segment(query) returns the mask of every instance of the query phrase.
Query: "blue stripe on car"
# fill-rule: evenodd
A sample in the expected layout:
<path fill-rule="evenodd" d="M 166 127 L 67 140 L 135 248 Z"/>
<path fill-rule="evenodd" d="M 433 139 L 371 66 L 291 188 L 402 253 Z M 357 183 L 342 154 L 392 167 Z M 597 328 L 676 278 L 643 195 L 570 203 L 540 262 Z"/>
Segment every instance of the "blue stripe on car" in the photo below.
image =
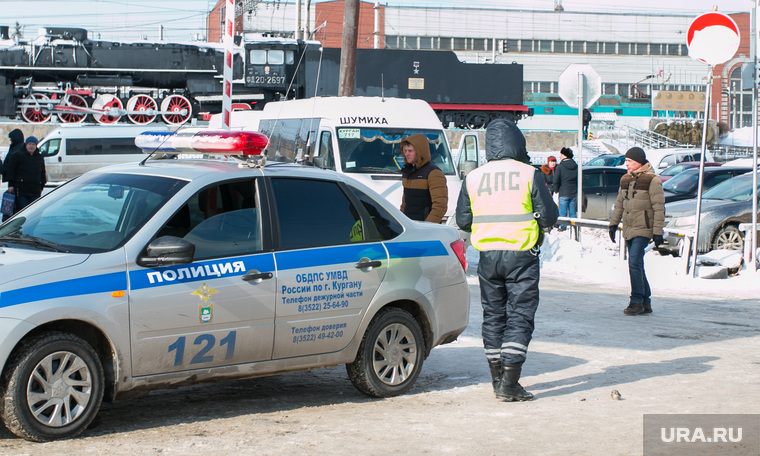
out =
<path fill-rule="evenodd" d="M 224 277 L 239 276 L 252 269 L 256 269 L 262 272 L 275 271 L 273 253 L 265 253 L 243 257 L 208 261 L 157 269 L 139 269 L 129 273 L 130 286 L 133 290 Z M 37 301 L 99 293 L 108 293 L 119 290 L 127 290 L 126 274 L 120 272 L 49 283 L 5 291 L 0 296 L 0 308 Z M 278 270 L 289 270 L 349 263 L 364 257 L 374 260 L 380 260 L 386 258 L 382 243 L 374 243 L 277 252 Z M 389 242 L 385 244 L 391 259 L 448 256 L 447 248 L 439 241 L 420 241 L 418 242 Z M 172 271 L 179 277 L 178 271 L 216 266 L 223 263 L 236 263 L 243 262 L 246 270 L 242 274 L 238 271 L 215 275 L 197 276 L 193 277 L 182 272 L 181 279 L 150 282 L 149 275 L 163 274 Z"/>

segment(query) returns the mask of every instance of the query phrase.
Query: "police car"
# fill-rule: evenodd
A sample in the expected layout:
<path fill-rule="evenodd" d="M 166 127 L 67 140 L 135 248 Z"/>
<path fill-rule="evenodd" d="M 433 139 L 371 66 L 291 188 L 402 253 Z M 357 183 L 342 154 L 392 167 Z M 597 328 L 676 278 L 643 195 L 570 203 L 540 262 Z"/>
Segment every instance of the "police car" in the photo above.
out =
<path fill-rule="evenodd" d="M 199 131 L 172 134 L 165 131 L 138 137 L 136 142 L 150 148 L 158 144 L 163 157 L 179 152 L 228 155 L 228 159 L 166 159 L 111 166 L 92 171 L 54 190 L 0 226 L 0 358 L 2 403 L 0 416 L 8 429 L 26 440 L 45 441 L 76 436 L 93 420 L 103 400 L 111 401 L 132 392 L 201 382 L 251 377 L 346 364 L 350 380 L 360 391 L 378 398 L 405 393 L 413 386 L 432 347 L 454 341 L 468 325 L 469 302 L 464 244 L 453 227 L 411 221 L 372 190 L 346 176 L 334 172 L 289 164 L 263 164 L 258 154 L 266 145 L 266 137 L 254 132 Z"/>

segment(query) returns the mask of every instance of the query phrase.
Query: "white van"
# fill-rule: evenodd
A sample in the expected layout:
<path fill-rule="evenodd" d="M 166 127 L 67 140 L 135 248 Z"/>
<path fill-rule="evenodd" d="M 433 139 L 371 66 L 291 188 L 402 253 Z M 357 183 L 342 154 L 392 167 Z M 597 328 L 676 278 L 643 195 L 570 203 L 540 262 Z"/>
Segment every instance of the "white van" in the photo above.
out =
<path fill-rule="evenodd" d="M 399 146 L 402 138 L 421 132 L 428 137 L 432 161 L 446 174 L 449 197 L 445 222 L 452 223 L 461 184 L 441 123 L 434 111 L 425 101 L 412 99 L 371 97 L 315 97 L 317 98 L 266 103 L 256 129 L 270 138 L 267 153 L 269 160 L 306 163 L 347 174 L 369 186 L 399 208 L 402 197 L 401 169 L 404 162 Z M 237 121 L 231 119 L 231 125 L 240 125 Z M 233 111 L 232 118 L 239 114 Z"/>
<path fill-rule="evenodd" d="M 145 154 L 135 146 L 134 140 L 136 136 L 145 131 L 162 131 L 169 130 L 169 126 L 157 124 L 147 125 L 123 125 L 105 126 L 65 125 L 55 129 L 41 140 L 38 146 L 45 161 L 48 182 L 54 183 L 66 181 L 93 169 L 116 163 L 135 162 L 145 158 Z"/>

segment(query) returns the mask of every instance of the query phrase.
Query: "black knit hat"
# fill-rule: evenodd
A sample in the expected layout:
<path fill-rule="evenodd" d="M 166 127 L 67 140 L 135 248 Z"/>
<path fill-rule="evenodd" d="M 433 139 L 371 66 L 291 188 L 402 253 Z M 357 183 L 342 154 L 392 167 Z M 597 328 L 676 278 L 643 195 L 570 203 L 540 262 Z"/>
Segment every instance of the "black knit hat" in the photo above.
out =
<path fill-rule="evenodd" d="M 647 163 L 645 152 L 642 148 L 638 147 L 633 147 L 626 152 L 625 157 L 637 162 L 643 165 L 643 164 Z"/>
<path fill-rule="evenodd" d="M 570 159 L 574 158 L 573 157 L 573 153 L 571 149 L 566 147 L 563 147 L 560 152 L 560 154 Z"/>

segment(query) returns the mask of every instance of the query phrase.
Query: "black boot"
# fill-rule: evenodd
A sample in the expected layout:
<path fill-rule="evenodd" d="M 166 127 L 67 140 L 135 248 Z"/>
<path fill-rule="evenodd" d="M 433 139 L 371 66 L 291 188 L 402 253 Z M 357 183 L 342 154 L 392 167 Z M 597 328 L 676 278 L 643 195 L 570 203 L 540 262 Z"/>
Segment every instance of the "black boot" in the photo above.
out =
<path fill-rule="evenodd" d="M 513 401 L 527 401 L 532 400 L 534 396 L 523 388 L 518 382 L 521 372 L 521 364 L 512 364 L 502 363 L 502 376 L 498 391 L 496 396 L 508 402 Z"/>
<path fill-rule="evenodd" d="M 499 386 L 502 378 L 502 368 L 501 361 L 494 361 L 488 360 L 489 367 L 491 374 L 492 378 L 492 382 L 494 393 L 498 395 Z"/>

